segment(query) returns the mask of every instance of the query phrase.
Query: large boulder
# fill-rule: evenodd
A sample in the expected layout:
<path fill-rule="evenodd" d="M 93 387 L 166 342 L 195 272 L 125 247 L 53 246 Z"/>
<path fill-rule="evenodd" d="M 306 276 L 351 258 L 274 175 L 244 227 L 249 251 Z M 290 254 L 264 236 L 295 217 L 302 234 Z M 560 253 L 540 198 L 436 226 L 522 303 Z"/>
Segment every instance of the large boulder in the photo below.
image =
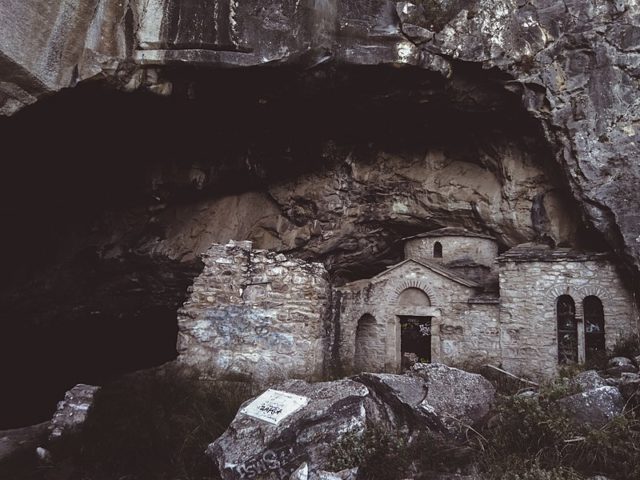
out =
<path fill-rule="evenodd" d="M 453 436 L 465 431 L 467 427 L 478 423 L 489 411 L 495 396 L 494 387 L 482 376 L 437 364 L 417 364 L 405 375 L 363 373 L 351 379 L 312 384 L 299 380 L 290 380 L 244 404 L 226 432 L 208 447 L 207 453 L 218 463 L 223 480 L 246 478 L 269 478 L 274 473 L 284 479 L 348 479 L 356 475 L 351 470 L 330 474 L 331 453 L 335 444 L 347 434 L 361 435 L 370 426 L 391 431 L 395 430 L 407 432 L 430 430 Z M 293 403 L 305 400 L 281 419 L 276 416 L 287 410 L 282 399 L 294 393 Z"/>
<path fill-rule="evenodd" d="M 617 388 L 609 386 L 604 386 L 581 393 L 573 395 L 563 398 L 558 401 L 572 416 L 577 423 L 590 425 L 597 428 L 606 424 L 614 418 L 622 414 L 626 402 Z"/>
<path fill-rule="evenodd" d="M 395 418 L 398 423 L 404 422 L 410 426 L 427 428 L 445 433 L 456 434 L 477 423 L 488 414 L 495 397 L 495 389 L 489 381 L 480 375 L 467 372 L 440 364 L 430 364 L 416 363 L 406 375 L 364 373 L 354 378 L 369 387 L 386 407 L 390 417 Z"/>
<path fill-rule="evenodd" d="M 275 424 L 241 413 L 255 404 L 253 399 L 245 403 L 225 433 L 209 446 L 206 453 L 217 462 L 222 478 L 226 480 L 249 478 L 271 478 L 272 473 L 283 479 L 288 478 L 296 471 L 295 479 L 322 470 L 327 470 L 329 455 L 335 442 L 347 433 L 364 432 L 367 418 L 365 404 L 370 397 L 369 390 L 362 384 L 346 379 L 337 381 L 311 384 L 300 380 L 290 380 L 278 386 L 274 390 L 297 395 L 309 399 L 307 404 Z"/>
<path fill-rule="evenodd" d="M 588 370 L 578 374 L 571 379 L 572 384 L 578 388 L 582 391 L 587 391 L 602 387 L 607 386 L 607 382 L 594 370 Z"/>

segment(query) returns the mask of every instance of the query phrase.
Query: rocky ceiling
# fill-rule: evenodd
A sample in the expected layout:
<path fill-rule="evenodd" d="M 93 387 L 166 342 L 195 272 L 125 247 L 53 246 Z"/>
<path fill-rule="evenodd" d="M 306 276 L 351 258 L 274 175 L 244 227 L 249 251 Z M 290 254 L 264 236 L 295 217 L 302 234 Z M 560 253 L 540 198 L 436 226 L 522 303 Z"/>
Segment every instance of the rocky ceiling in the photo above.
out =
<path fill-rule="evenodd" d="M 17 425 L 45 417 L 65 388 L 80 381 L 98 382 L 124 371 L 160 363 L 175 356 L 175 314 L 199 265 L 196 257 L 212 242 L 251 238 L 259 247 L 283 250 L 324 262 L 337 283 L 368 276 L 399 260 L 401 237 L 445 225 L 463 226 L 495 235 L 503 248 L 534 239 L 614 252 L 635 289 L 640 262 L 639 165 L 637 158 L 639 6 L 635 1 L 478 0 L 393 2 L 383 0 L 347 1 L 161 0 L 64 2 L 10 0 L 0 3 L 0 107 L 4 174 L 0 180 L 5 234 L 1 240 L 0 320 L 3 324 L 1 373 L 17 394 L 3 401 L 4 425 Z"/>

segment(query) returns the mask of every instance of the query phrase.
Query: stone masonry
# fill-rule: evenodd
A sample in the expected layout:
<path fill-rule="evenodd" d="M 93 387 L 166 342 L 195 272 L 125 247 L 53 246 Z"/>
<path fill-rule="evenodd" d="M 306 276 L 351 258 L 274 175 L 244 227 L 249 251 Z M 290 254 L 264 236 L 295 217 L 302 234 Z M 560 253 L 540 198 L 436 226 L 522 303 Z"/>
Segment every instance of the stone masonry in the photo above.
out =
<path fill-rule="evenodd" d="M 585 360 L 584 342 L 583 301 L 587 296 L 596 296 L 601 300 L 604 309 L 606 346 L 609 351 L 619 340 L 638 332 L 638 313 L 635 308 L 635 302 L 630 292 L 625 289 L 617 272 L 605 254 L 580 254 L 570 250 L 516 247 L 499 257 L 500 267 L 500 312 L 502 359 L 504 367 L 517 372 L 528 373 L 541 377 L 552 375 L 556 372 L 558 361 L 556 303 L 559 296 L 570 295 L 575 303 L 578 328 L 578 351 L 580 362 Z"/>
<path fill-rule="evenodd" d="M 202 366 L 220 376 L 264 381 L 294 377 L 317 379 L 335 372 L 398 372 L 424 355 L 431 361 L 451 365 L 491 363 L 528 377 L 540 378 L 554 376 L 564 354 L 566 333 L 559 333 L 558 298 L 569 294 L 575 306 L 571 351 L 579 363 L 585 361 L 587 351 L 583 303 L 587 296 L 602 303 L 605 344 L 596 348 L 611 350 L 617 341 L 638 332 L 638 316 L 634 300 L 606 255 L 530 244 L 521 245 L 498 256 L 497 245 L 489 238 L 458 229 L 442 229 L 421 237 L 413 237 L 406 251 L 408 258 L 374 277 L 331 288 L 325 267 L 264 250 L 253 250 L 251 242 L 232 242 L 226 245 L 213 244 L 203 257 L 204 271 L 194 282 L 190 297 L 179 313 L 179 351 L 181 361 Z M 487 269 L 489 276 L 463 275 L 477 267 Z M 439 240 L 446 255 L 432 249 Z M 494 274 L 499 273 L 499 293 L 494 286 Z M 463 260 L 468 270 L 455 269 Z"/>
<path fill-rule="evenodd" d="M 202 257 L 204 269 L 191 288 L 190 296 L 179 312 L 178 320 L 179 328 L 178 349 L 180 361 L 190 364 L 196 364 L 216 375 L 231 378 L 249 378 L 259 382 L 269 380 L 296 377 L 315 379 L 322 378 L 327 336 L 325 321 L 329 302 L 330 290 L 324 267 L 317 263 L 309 263 L 264 250 L 253 250 L 251 242 L 231 242 L 226 245 L 213 244 Z"/>

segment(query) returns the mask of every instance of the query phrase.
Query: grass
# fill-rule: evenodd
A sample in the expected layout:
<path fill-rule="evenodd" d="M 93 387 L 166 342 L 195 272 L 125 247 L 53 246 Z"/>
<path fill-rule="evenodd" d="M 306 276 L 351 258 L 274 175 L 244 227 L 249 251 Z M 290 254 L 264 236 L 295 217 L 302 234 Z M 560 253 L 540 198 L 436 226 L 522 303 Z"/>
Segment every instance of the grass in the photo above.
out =
<path fill-rule="evenodd" d="M 348 435 L 334 447 L 331 457 L 334 470 L 359 466 L 362 479 L 389 480 L 408 477 L 419 479 L 429 478 L 430 472 L 470 472 L 477 467 L 485 480 L 580 480 L 600 474 L 616 480 L 640 480 L 640 412 L 630 408 L 601 428 L 576 423 L 556 400 L 579 392 L 579 388 L 570 377 L 580 371 L 567 369 L 556 380 L 542 384 L 535 396 L 512 395 L 518 384 L 501 386 L 509 393 L 500 395 L 490 421 L 478 430 L 469 430 L 467 438 L 456 440 L 430 432 L 418 433 L 371 427 L 362 435 Z"/>
<path fill-rule="evenodd" d="M 640 354 L 640 335 L 631 335 L 620 340 L 616 343 L 613 349 L 613 357 L 621 356 L 626 357 L 632 359 Z"/>
<path fill-rule="evenodd" d="M 203 379 L 198 370 L 172 365 L 155 370 L 136 373 L 105 386 L 98 394 L 86 425 L 82 448 L 70 460 L 77 472 L 77 478 L 105 479 L 124 478 L 131 480 L 156 480 L 171 479 L 194 480 L 219 478 L 217 468 L 204 454 L 207 445 L 223 433 L 235 415 L 239 405 L 251 395 L 251 389 L 247 384 L 209 381 Z"/>

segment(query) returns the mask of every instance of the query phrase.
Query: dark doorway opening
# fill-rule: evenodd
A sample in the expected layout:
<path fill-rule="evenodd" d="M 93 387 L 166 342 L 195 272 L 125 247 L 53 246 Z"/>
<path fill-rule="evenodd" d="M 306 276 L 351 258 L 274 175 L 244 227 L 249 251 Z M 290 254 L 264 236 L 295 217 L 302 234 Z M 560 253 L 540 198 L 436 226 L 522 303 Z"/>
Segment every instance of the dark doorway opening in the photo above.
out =
<path fill-rule="evenodd" d="M 431 363 L 431 329 L 432 317 L 414 316 L 400 316 L 401 340 L 401 364 L 403 371 L 418 362 L 427 363 Z"/>
<path fill-rule="evenodd" d="M 597 361 L 606 355 L 605 344 L 605 332 L 603 304 L 599 298 L 595 296 L 588 296 L 583 300 L 584 317 L 585 339 L 585 354 L 587 362 Z"/>
<path fill-rule="evenodd" d="M 575 315 L 575 303 L 571 296 L 567 295 L 563 295 L 557 298 L 557 323 L 558 345 L 558 360 L 559 364 L 578 363 L 578 346 L 577 325 Z"/>

